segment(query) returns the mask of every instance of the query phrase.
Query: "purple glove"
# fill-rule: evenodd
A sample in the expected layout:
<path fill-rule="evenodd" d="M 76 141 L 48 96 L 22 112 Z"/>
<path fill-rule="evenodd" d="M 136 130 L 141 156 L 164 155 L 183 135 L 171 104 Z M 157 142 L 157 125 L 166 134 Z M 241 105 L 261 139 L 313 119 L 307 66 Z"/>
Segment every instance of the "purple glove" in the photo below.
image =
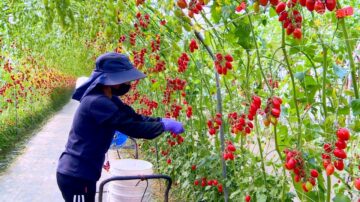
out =
<path fill-rule="evenodd" d="M 174 120 L 173 119 L 163 118 L 162 117 L 161 122 L 162 122 L 164 126 L 164 130 L 167 131 L 177 134 L 183 133 L 184 131 L 184 129 L 182 123 Z"/>

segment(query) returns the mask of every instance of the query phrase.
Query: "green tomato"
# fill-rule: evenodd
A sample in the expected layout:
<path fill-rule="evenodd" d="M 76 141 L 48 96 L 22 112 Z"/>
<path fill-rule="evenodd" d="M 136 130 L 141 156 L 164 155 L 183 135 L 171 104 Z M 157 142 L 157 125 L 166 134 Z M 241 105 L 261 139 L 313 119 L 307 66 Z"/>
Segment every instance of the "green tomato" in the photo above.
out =
<path fill-rule="evenodd" d="M 309 192 L 312 191 L 313 187 L 313 185 L 308 181 L 307 180 L 305 187 L 306 185 L 306 188 Z"/>

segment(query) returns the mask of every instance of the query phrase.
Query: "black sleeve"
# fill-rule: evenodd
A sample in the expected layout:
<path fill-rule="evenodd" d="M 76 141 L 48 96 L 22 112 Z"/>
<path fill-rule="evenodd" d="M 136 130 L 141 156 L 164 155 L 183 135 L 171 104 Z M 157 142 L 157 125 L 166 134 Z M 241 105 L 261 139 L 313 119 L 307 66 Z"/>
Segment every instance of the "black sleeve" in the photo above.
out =
<path fill-rule="evenodd" d="M 161 118 L 157 117 L 150 117 L 138 114 L 129 106 L 128 105 L 124 104 L 123 109 L 127 111 L 127 113 L 131 114 L 131 115 L 135 120 L 140 121 L 153 122 L 157 122 L 161 121 Z"/>
<path fill-rule="evenodd" d="M 141 116 L 144 121 L 151 122 L 160 122 L 161 120 L 161 118 L 159 117 L 150 117 L 141 115 Z"/>
<path fill-rule="evenodd" d="M 133 117 L 134 120 L 139 121 L 153 122 L 157 122 L 161 121 L 161 118 L 159 117 L 150 117 L 138 114 L 137 114 L 133 108 L 129 106 L 122 102 L 119 98 L 114 96 L 112 99 L 118 106 L 120 108 L 132 117 Z"/>
<path fill-rule="evenodd" d="M 134 138 L 153 139 L 160 135 L 164 132 L 164 127 L 162 123 L 160 122 L 152 122 L 141 120 L 136 120 L 128 114 L 123 112 L 119 110 L 107 121 L 106 120 L 106 125 L 110 125 L 110 127 L 114 127 L 117 130 L 129 136 Z"/>

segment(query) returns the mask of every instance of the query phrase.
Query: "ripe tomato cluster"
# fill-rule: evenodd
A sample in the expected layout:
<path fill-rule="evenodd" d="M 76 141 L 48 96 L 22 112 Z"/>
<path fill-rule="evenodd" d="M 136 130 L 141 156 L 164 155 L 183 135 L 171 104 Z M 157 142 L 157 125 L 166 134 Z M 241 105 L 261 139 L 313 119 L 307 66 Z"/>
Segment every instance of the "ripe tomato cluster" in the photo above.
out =
<path fill-rule="evenodd" d="M 354 13 L 354 9 L 350 6 L 349 6 L 336 10 L 336 17 L 340 19 L 348 16 L 352 16 Z"/>
<path fill-rule="evenodd" d="M 194 17 L 194 14 L 199 14 L 205 4 L 203 0 L 190 0 L 190 1 L 188 5 L 186 0 L 178 0 L 177 3 L 178 6 L 182 9 L 188 8 L 188 15 L 191 19 L 192 18 Z"/>
<path fill-rule="evenodd" d="M 3 67 L 3 68 L 6 72 L 11 73 L 14 68 L 12 66 L 9 60 L 7 60 Z"/>
<path fill-rule="evenodd" d="M 229 122 L 231 125 L 231 133 L 235 134 L 239 134 L 240 133 L 243 135 L 250 134 L 254 126 L 253 125 L 252 121 L 256 115 L 258 110 L 261 108 L 261 98 L 255 95 L 253 96 L 252 97 L 252 102 L 251 102 L 248 115 L 243 114 L 240 116 L 235 112 L 229 113 L 228 118 L 229 118 Z"/>
<path fill-rule="evenodd" d="M 236 12 L 240 12 L 246 9 L 246 3 L 245 2 L 241 2 L 235 9 Z"/>
<path fill-rule="evenodd" d="M 189 106 L 187 106 L 187 109 L 186 114 L 187 118 L 191 118 L 192 114 L 192 108 L 189 104 Z"/>
<path fill-rule="evenodd" d="M 223 187 L 221 183 L 219 183 L 217 179 L 209 180 L 208 181 L 206 177 L 204 177 L 201 179 L 201 186 L 203 187 L 210 186 L 217 187 L 218 192 L 221 193 L 223 192 Z M 199 179 L 195 179 L 194 181 L 194 185 L 197 186 L 200 184 L 200 183 Z"/>
<path fill-rule="evenodd" d="M 133 52 L 134 58 L 133 62 L 135 66 L 135 67 L 140 68 L 144 65 L 145 61 L 145 53 L 147 53 L 147 49 L 145 48 L 140 51 L 136 51 L 134 50 Z"/>
<path fill-rule="evenodd" d="M 324 169 L 326 169 L 326 172 L 328 176 L 332 175 L 334 172 L 334 167 L 338 170 L 340 171 L 344 169 L 344 164 L 343 159 L 347 158 L 347 155 L 345 150 L 343 149 L 346 149 L 347 145 L 346 140 L 347 142 L 350 138 L 350 132 L 345 128 L 339 128 L 336 133 L 338 138 L 337 143 L 336 141 L 335 146 L 330 143 L 325 143 L 324 146 L 325 153 L 322 154 L 323 164 Z M 334 166 L 332 163 L 333 155 L 335 159 L 334 164 Z"/>
<path fill-rule="evenodd" d="M 194 17 L 194 14 L 199 14 L 202 10 L 204 5 L 205 5 L 203 0 L 191 0 L 188 7 L 188 16 L 192 18 Z"/>
<path fill-rule="evenodd" d="M 120 43 L 124 42 L 126 40 L 126 36 L 124 35 L 120 36 L 120 37 L 118 41 Z"/>
<path fill-rule="evenodd" d="M 258 110 L 259 108 L 260 110 L 261 104 L 261 98 L 258 96 L 254 95 L 253 97 L 252 95 L 252 102 L 250 106 L 248 117 L 249 120 L 253 120 L 254 116 L 256 116 L 256 114 Z"/>
<path fill-rule="evenodd" d="M 177 77 L 174 79 L 172 79 L 168 78 L 167 81 L 167 88 L 172 89 L 174 91 L 179 91 L 184 90 L 186 83 L 186 81 L 181 79 Z"/>
<path fill-rule="evenodd" d="M 171 94 L 175 91 L 183 91 L 185 87 L 186 83 L 186 81 L 176 77 L 175 79 L 167 78 L 167 83 L 166 88 L 164 92 L 164 97 L 162 101 L 164 105 L 170 103 L 171 99 Z"/>
<path fill-rule="evenodd" d="M 130 44 L 134 46 L 136 43 L 136 36 L 137 36 L 136 32 L 132 32 L 131 34 L 130 32 Z"/>
<path fill-rule="evenodd" d="M 219 113 L 217 113 L 214 119 L 210 120 L 207 121 L 207 125 L 209 129 L 208 131 L 210 135 L 215 135 L 217 131 L 220 127 L 222 125 L 222 121 L 221 119 L 222 115 Z"/>
<path fill-rule="evenodd" d="M 152 68 L 148 68 L 149 73 L 150 72 L 157 73 L 165 71 L 166 67 L 166 65 L 165 61 L 159 59 L 159 60 L 156 61 L 155 65 L 156 66 Z"/>
<path fill-rule="evenodd" d="M 302 25 L 302 21 L 303 19 L 300 12 L 297 10 L 293 8 L 296 4 L 297 0 L 296 0 L 294 4 L 294 0 L 288 0 L 290 1 L 286 4 L 285 2 L 281 2 L 276 5 L 276 12 L 278 13 L 279 17 L 279 21 L 282 22 L 283 28 L 286 29 L 287 36 L 293 34 L 294 38 L 299 39 L 303 38 L 302 37 L 302 33 L 301 29 Z M 287 6 L 288 8 L 289 9 L 285 10 Z"/>
<path fill-rule="evenodd" d="M 160 25 L 164 26 L 164 24 L 165 26 L 167 22 L 165 21 L 167 20 L 162 19 L 164 20 L 160 20 Z"/>
<path fill-rule="evenodd" d="M 179 57 L 178 62 L 178 72 L 182 73 L 183 71 L 184 73 L 187 68 L 189 61 L 189 56 L 185 53 L 181 53 L 183 54 Z"/>
<path fill-rule="evenodd" d="M 225 160 L 234 160 L 235 157 L 233 152 L 237 151 L 236 150 L 236 148 L 231 141 L 227 141 L 226 143 L 227 145 L 223 154 L 224 161 Z"/>
<path fill-rule="evenodd" d="M 161 39 L 160 35 L 156 35 L 156 39 L 152 41 L 151 42 L 151 46 L 152 52 L 156 52 L 156 51 L 160 50 Z"/>
<path fill-rule="evenodd" d="M 278 84 L 279 86 L 278 81 L 270 79 L 269 78 L 268 84 L 269 82 L 270 87 L 274 89 L 279 87 Z"/>
<path fill-rule="evenodd" d="M 0 104 L 0 114 L 12 104 L 16 102 L 16 109 L 19 109 L 19 104 L 23 102 L 27 102 L 30 96 L 36 96 L 47 97 L 52 94 L 55 88 L 69 88 L 74 86 L 74 77 L 66 76 L 54 70 L 46 68 L 46 71 L 31 71 L 31 69 L 41 65 L 35 60 L 30 55 L 27 60 L 31 66 L 23 70 L 19 69 L 15 70 L 10 60 L 0 56 L 0 59 L 4 59 L 5 63 L 1 68 L 5 74 L 5 76 L 9 76 L 11 80 L 6 83 L 6 79 L 0 87 L 0 98 L 6 102 Z"/>
<path fill-rule="evenodd" d="M 158 108 L 158 103 L 155 101 L 150 100 L 150 99 L 145 96 L 144 96 L 140 99 L 139 103 L 142 104 L 146 105 L 147 107 L 148 108 L 143 108 L 139 109 L 138 113 L 143 114 L 141 115 L 151 116 L 153 112 L 153 110 Z"/>
<path fill-rule="evenodd" d="M 265 115 L 264 124 L 265 126 L 269 126 L 271 122 L 274 125 L 276 125 L 281 112 L 281 106 L 282 102 L 281 98 L 275 96 L 273 97 L 268 99 L 266 108 L 265 109 Z"/>
<path fill-rule="evenodd" d="M 136 6 L 138 6 L 144 3 L 146 1 L 144 0 L 136 0 Z"/>
<path fill-rule="evenodd" d="M 171 135 L 173 139 L 175 139 L 177 144 L 179 145 L 183 143 L 184 139 L 181 135 L 179 135 L 172 133 Z M 174 146 L 176 144 L 171 144 L 171 146 Z"/>
<path fill-rule="evenodd" d="M 303 6 L 306 6 L 307 9 L 312 12 L 312 11 L 316 10 L 315 11 L 320 14 L 324 14 L 325 12 L 325 6 L 327 10 L 332 11 L 336 8 L 336 0 L 300 0 L 300 4 Z"/>
<path fill-rule="evenodd" d="M 233 57 L 229 54 L 228 54 L 224 56 L 220 53 L 218 53 L 216 54 L 215 67 L 217 71 L 219 75 L 220 74 L 226 75 L 228 70 L 232 69 L 232 63 L 230 62 L 233 62 Z"/>
<path fill-rule="evenodd" d="M 231 133 L 235 134 L 239 134 L 240 133 L 243 135 L 250 134 L 253 127 L 253 123 L 249 120 L 247 118 L 245 114 L 243 114 L 240 116 L 235 112 L 231 112 L 233 113 L 229 113 L 228 118 L 229 118 L 229 122 L 231 125 Z"/>
<path fill-rule="evenodd" d="M 177 145 L 179 145 L 183 143 L 184 141 L 184 137 L 180 136 L 182 135 L 176 135 L 178 134 L 171 133 L 171 136 L 168 138 L 167 139 L 168 147 L 164 150 L 161 151 L 161 155 L 165 157 L 168 156 L 171 149 L 173 147 Z M 172 161 L 170 157 L 168 157 L 166 161 L 168 165 L 170 165 Z"/>
<path fill-rule="evenodd" d="M 354 185 L 357 190 L 360 190 L 360 178 L 358 178 L 354 180 Z"/>
<path fill-rule="evenodd" d="M 305 162 L 300 152 L 296 150 L 291 150 L 287 149 L 283 152 L 285 152 L 286 156 L 285 168 L 288 170 L 292 170 L 295 176 L 294 177 L 294 182 L 298 182 L 302 181 L 302 187 L 305 192 L 308 192 L 312 190 L 313 186 L 317 185 L 316 184 L 316 179 L 319 175 L 317 170 L 313 169 L 310 172 L 310 176 L 306 173 L 305 166 Z"/>
<path fill-rule="evenodd" d="M 199 48 L 195 39 L 192 39 L 189 46 L 190 52 L 192 53 Z"/>
<path fill-rule="evenodd" d="M 148 14 L 142 15 L 139 11 L 136 15 L 136 19 L 137 17 L 138 22 L 135 22 L 134 27 L 137 28 L 138 26 L 139 24 L 140 26 L 141 27 L 145 29 L 148 27 L 150 20 L 150 16 Z"/>
<path fill-rule="evenodd" d="M 178 118 L 179 115 L 181 110 L 182 110 L 182 106 L 179 105 L 175 103 L 174 102 L 171 106 L 171 111 L 170 113 L 171 117 L 176 118 L 174 119 Z"/>

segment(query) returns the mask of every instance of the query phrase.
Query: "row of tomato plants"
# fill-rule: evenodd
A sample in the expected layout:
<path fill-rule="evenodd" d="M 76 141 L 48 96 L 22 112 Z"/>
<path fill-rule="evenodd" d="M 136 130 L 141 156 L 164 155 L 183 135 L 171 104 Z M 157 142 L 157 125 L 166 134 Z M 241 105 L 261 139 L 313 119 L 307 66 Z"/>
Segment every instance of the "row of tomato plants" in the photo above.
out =
<path fill-rule="evenodd" d="M 179 50 L 170 40 L 179 41 L 176 37 L 181 37 L 167 23 L 174 25 L 173 19 L 156 17 L 156 11 L 148 6 L 139 4 L 139 8 L 129 11 L 135 18 L 129 22 L 134 27 L 123 29 L 114 50 L 120 52 L 132 52 L 135 65 L 149 75 L 149 79 L 142 84 L 135 82 L 133 89 L 135 93 L 122 99 L 129 104 L 140 104 L 139 113 L 171 117 L 184 121 L 187 131 L 184 136 L 167 135 L 155 144 L 150 143 L 142 144 L 143 148 L 152 151 L 148 157 L 157 164 L 160 172 L 170 173 L 175 180 L 176 191 L 180 196 L 195 200 L 255 200 L 282 201 L 291 200 L 295 195 L 291 194 L 295 190 L 298 198 L 305 201 L 353 200 L 357 198 L 359 162 L 356 133 L 357 127 L 348 128 L 352 116 L 344 92 L 354 91 L 353 98 L 357 98 L 356 79 L 352 79 L 352 87 L 342 87 L 348 80 L 348 76 L 340 74 L 345 64 L 339 59 L 349 53 L 332 57 L 327 51 L 345 48 L 335 45 L 331 47 L 321 38 L 329 34 L 320 35 L 318 26 L 314 26 L 309 32 L 313 31 L 315 36 L 319 36 L 320 45 L 313 49 L 323 51 L 319 55 L 296 45 L 307 46 L 303 43 L 284 37 L 294 32 L 286 26 L 275 31 L 281 31 L 279 49 L 270 49 L 269 53 L 257 47 L 258 30 L 254 28 L 254 20 L 257 16 L 250 16 L 240 20 L 247 28 L 235 24 L 234 29 L 251 32 L 239 34 L 251 42 L 240 43 L 244 51 L 227 51 L 214 54 L 211 49 L 217 44 L 231 48 L 231 41 L 226 41 L 218 36 L 220 29 L 205 33 L 205 40 L 198 31 L 198 27 L 179 9 L 174 9 L 175 20 L 194 33 L 191 40 L 181 40 L 184 48 Z M 300 3 L 296 1 L 283 7 L 283 2 L 274 3 L 274 10 L 281 16 L 291 12 L 295 20 L 302 23 L 302 18 L 294 9 L 299 9 Z M 208 25 L 213 25 L 199 7 L 206 7 L 205 2 L 192 1 L 187 5 L 177 5 L 182 9 L 188 9 L 190 19 L 199 14 Z M 268 160 L 264 151 L 266 136 L 279 156 L 277 160 Z M 235 18 L 235 13 L 244 10 L 245 14 L 249 12 L 241 2 L 231 18 Z M 108 28 L 103 37 L 99 32 L 98 38 L 106 38 L 112 35 Z M 167 53 L 169 42 L 178 53 Z M 275 71 L 265 69 L 265 64 L 271 67 L 273 62 L 277 66 Z M 257 153 L 251 153 L 251 142 L 258 147 Z M 334 92 L 329 92 L 326 88 L 334 82 Z M 325 70 L 330 64 L 335 66 L 333 71 Z M 298 67 L 302 60 L 306 61 L 303 68 Z M 354 142 L 348 141 L 351 130 Z M 262 59 L 268 55 L 272 56 L 270 61 Z M 284 53 L 280 56 L 275 55 L 279 51 Z M 338 183 L 330 182 L 338 178 Z M 322 71 L 322 76 L 316 75 Z M 317 148 L 324 147 L 325 151 Z"/>
<path fill-rule="evenodd" d="M 58 6 L 53 2 L 44 2 L 50 20 L 55 17 L 51 10 L 57 8 L 62 24 L 66 24 L 66 13 L 79 12 L 70 19 L 76 18 L 79 28 L 82 22 L 83 37 L 76 35 L 86 48 L 94 52 L 93 58 L 106 51 L 115 51 L 129 54 L 137 68 L 148 74 L 148 78 L 133 84 L 133 93 L 121 99 L 137 108 L 140 114 L 175 118 L 185 123 L 186 133 L 180 136 L 164 135 L 155 142 L 146 142 L 141 145 L 144 150 L 151 151 L 146 157 L 157 166 L 159 172 L 173 176 L 176 196 L 189 200 L 228 201 L 288 201 L 297 198 L 304 201 L 349 201 L 358 199 L 359 157 L 358 139 L 359 121 L 355 118 L 359 112 L 356 62 L 352 56 L 356 40 L 359 36 L 356 30 L 358 18 L 349 7 L 341 7 L 340 3 L 354 5 L 354 1 L 336 2 L 336 8 L 327 1 L 214 1 L 180 0 L 173 4 L 168 1 L 151 2 L 147 1 L 110 1 L 103 5 L 91 0 L 79 7 L 80 2 Z M 348 133 L 343 131 L 350 131 L 351 137 L 347 138 Z M 66 30 L 70 33 L 79 30 Z"/>
<path fill-rule="evenodd" d="M 74 77 L 66 76 L 58 71 L 48 68 L 40 66 L 35 58 L 31 56 L 24 58 L 11 57 L 4 52 L 1 58 L 1 66 L 0 73 L 1 77 L 0 90 L 0 122 L 1 126 L 0 133 L 0 148 L 1 158 L 6 158 L 6 154 L 17 145 L 19 145 L 19 139 L 24 140 L 28 137 L 32 130 L 36 128 L 44 119 L 48 118 L 50 114 L 59 109 L 67 102 L 70 94 L 74 86 Z"/>

